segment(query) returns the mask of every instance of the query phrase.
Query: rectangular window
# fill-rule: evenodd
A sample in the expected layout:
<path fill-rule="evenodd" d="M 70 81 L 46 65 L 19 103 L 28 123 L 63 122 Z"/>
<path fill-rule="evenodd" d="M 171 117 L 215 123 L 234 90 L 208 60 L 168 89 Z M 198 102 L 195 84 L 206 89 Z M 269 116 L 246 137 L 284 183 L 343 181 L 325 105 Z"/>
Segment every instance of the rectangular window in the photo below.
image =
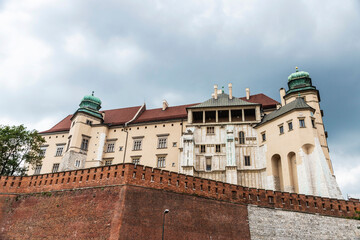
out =
<path fill-rule="evenodd" d="M 311 119 L 312 127 L 315 128 L 315 120 L 313 119 Z"/>
<path fill-rule="evenodd" d="M 34 174 L 40 174 L 42 166 L 43 165 L 38 165 L 35 167 L 35 171 Z"/>
<path fill-rule="evenodd" d="M 119 151 L 123 151 L 123 146 L 120 146 L 119 149 Z"/>
<path fill-rule="evenodd" d="M 279 125 L 279 130 L 280 134 L 283 134 L 284 132 L 284 128 L 282 124 L 280 127 Z"/>
<path fill-rule="evenodd" d="M 52 173 L 54 173 L 58 172 L 59 168 L 59 163 L 55 163 L 54 165 L 53 163 Z"/>
<path fill-rule="evenodd" d="M 206 146 L 204 145 L 200 145 L 200 151 L 201 153 L 205 153 L 206 151 Z"/>
<path fill-rule="evenodd" d="M 134 143 L 133 150 L 141 150 L 142 148 L 142 140 L 141 139 L 138 139 L 134 140 Z"/>
<path fill-rule="evenodd" d="M 61 156 L 64 148 L 63 146 L 58 146 L 56 151 L 56 155 L 54 156 Z"/>
<path fill-rule="evenodd" d="M 40 157 L 44 157 L 46 153 L 46 147 L 44 147 L 40 149 L 40 155 L 39 153 Z"/>
<path fill-rule="evenodd" d="M 163 138 L 158 138 L 158 148 L 161 149 L 167 148 L 167 138 L 165 138 L 161 137 Z"/>
<path fill-rule="evenodd" d="M 299 119 L 299 122 L 300 128 L 305 128 L 305 120 L 303 119 Z"/>
<path fill-rule="evenodd" d="M 211 171 L 212 167 L 211 161 L 211 157 L 207 157 L 206 160 L 206 171 Z"/>
<path fill-rule="evenodd" d="M 90 120 L 86 120 L 86 124 L 92 126 L 92 121 Z"/>
<path fill-rule="evenodd" d="M 177 147 L 177 142 L 173 142 L 173 147 Z"/>
<path fill-rule="evenodd" d="M 216 145 L 216 153 L 220 153 L 221 151 L 221 145 Z"/>
<path fill-rule="evenodd" d="M 207 127 L 207 134 L 214 134 L 214 127 Z"/>
<path fill-rule="evenodd" d="M 157 167 L 160 168 L 164 168 L 165 166 L 165 157 L 163 156 L 159 156 L 161 157 L 158 157 Z"/>
<path fill-rule="evenodd" d="M 112 165 L 112 160 L 106 160 L 105 162 L 105 166 L 109 166 Z"/>
<path fill-rule="evenodd" d="M 293 126 L 292 122 L 288 122 L 288 127 L 289 131 L 293 130 Z"/>
<path fill-rule="evenodd" d="M 106 152 L 114 152 L 115 143 L 109 143 L 107 144 L 107 148 Z"/>
<path fill-rule="evenodd" d="M 251 165 L 250 162 L 250 156 L 244 156 L 245 164 L 245 166 L 250 166 Z"/>
<path fill-rule="evenodd" d="M 132 163 L 135 164 L 140 164 L 140 158 L 138 157 L 136 158 L 132 158 Z"/>
<path fill-rule="evenodd" d="M 82 141 L 81 146 L 81 150 L 83 150 L 87 151 L 88 147 L 89 139 L 85 138 L 83 138 Z"/>
<path fill-rule="evenodd" d="M 80 167 L 80 160 L 76 160 L 75 163 L 75 167 Z"/>
<path fill-rule="evenodd" d="M 262 133 L 261 136 L 262 134 L 262 140 L 263 142 L 266 141 L 266 133 Z"/>

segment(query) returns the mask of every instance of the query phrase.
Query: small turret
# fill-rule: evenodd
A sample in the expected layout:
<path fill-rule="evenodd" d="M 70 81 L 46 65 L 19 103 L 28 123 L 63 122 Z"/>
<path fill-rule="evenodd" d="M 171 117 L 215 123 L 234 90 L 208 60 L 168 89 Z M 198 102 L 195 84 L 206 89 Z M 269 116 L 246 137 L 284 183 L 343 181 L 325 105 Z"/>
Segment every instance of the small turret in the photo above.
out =
<path fill-rule="evenodd" d="M 103 117 L 101 113 L 99 111 L 101 108 L 101 103 L 102 103 L 100 99 L 94 96 L 94 92 L 92 92 L 92 95 L 90 95 L 84 96 L 80 104 L 79 103 L 80 108 L 76 111 L 79 112 L 83 112 L 87 113 L 91 115 L 102 119 Z"/>
<path fill-rule="evenodd" d="M 289 90 L 286 92 L 287 94 L 304 90 L 312 89 L 316 89 L 316 87 L 312 85 L 312 81 L 308 72 L 298 70 L 298 67 L 296 67 L 296 72 L 289 75 L 288 78 L 288 84 Z"/>

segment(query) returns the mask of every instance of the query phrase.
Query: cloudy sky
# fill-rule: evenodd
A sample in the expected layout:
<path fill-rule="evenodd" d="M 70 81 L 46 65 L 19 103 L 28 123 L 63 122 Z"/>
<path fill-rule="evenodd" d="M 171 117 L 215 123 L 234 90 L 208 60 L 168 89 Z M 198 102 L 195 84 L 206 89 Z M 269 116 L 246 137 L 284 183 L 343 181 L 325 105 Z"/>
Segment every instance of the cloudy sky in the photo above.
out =
<path fill-rule="evenodd" d="M 321 95 L 321 106 L 325 113 L 324 119 L 333 163 L 338 182 L 344 194 L 360 197 L 360 106 L 360 2 L 356 0 L 340 1 L 336 0 L 300 1 L 274 0 L 270 2 L 253 0 L 240 1 L 152 0 L 77 1 L 51 0 L 2 0 L 0 4 L 0 101 L 0 124 L 24 124 L 30 129 L 46 130 L 67 115 L 75 111 L 82 97 L 92 91 L 103 101 L 103 109 L 108 109 L 140 105 L 145 101 L 148 108 L 160 107 L 163 99 L 167 100 L 171 106 L 203 101 L 209 98 L 215 83 L 226 86 L 228 82 L 233 82 L 234 96 L 244 96 L 246 87 L 250 88 L 252 94 L 263 93 L 279 101 L 279 88 L 286 87 L 288 75 L 298 66 L 300 70 L 308 71 Z"/>

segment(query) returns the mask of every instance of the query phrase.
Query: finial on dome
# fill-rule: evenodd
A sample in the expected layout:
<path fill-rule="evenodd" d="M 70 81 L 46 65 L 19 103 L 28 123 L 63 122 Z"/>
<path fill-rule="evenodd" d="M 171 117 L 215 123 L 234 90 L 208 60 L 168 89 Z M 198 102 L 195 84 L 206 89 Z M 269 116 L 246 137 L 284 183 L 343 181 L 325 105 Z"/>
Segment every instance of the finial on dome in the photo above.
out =
<path fill-rule="evenodd" d="M 92 96 L 94 96 L 94 91 L 92 91 Z"/>
<path fill-rule="evenodd" d="M 295 67 L 296 71 L 297 73 L 298 71 L 298 67 Z"/>

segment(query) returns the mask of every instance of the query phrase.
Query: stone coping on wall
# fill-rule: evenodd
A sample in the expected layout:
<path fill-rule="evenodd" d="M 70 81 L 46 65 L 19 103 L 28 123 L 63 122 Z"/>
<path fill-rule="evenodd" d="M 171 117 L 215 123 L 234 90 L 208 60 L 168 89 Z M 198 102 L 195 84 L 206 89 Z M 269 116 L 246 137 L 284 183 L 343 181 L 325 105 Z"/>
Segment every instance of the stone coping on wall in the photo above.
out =
<path fill-rule="evenodd" d="M 0 177 L 0 195 L 26 194 L 93 187 L 97 187 L 113 185 L 133 185 L 169 191 L 179 193 L 199 196 L 222 201 L 245 204 L 249 204 L 266 207 L 276 208 L 293 211 L 312 213 L 331 216 L 344 217 L 352 217 L 357 216 L 356 211 L 360 211 L 360 203 L 358 199 L 351 199 L 347 200 L 337 199 L 308 195 L 252 188 L 182 174 L 130 163 L 61 172 L 29 176 L 4 176 Z"/>

